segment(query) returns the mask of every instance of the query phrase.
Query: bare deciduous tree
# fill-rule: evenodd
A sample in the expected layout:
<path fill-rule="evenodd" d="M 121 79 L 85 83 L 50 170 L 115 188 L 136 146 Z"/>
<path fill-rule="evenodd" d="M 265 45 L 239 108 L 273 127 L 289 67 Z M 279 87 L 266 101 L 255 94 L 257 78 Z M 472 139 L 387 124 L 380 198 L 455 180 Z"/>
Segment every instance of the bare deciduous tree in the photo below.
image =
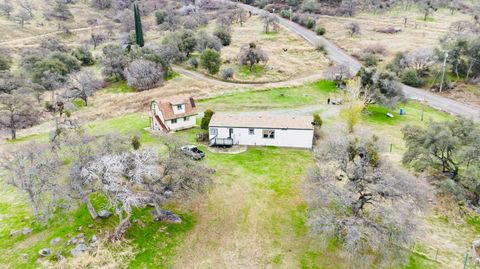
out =
<path fill-rule="evenodd" d="M 351 22 L 346 25 L 345 24 L 345 28 L 348 32 L 351 37 L 355 36 L 360 34 L 360 27 L 359 23 L 355 22 Z"/>
<path fill-rule="evenodd" d="M 180 24 L 180 18 L 174 13 L 176 12 L 172 10 L 168 10 L 165 17 L 163 22 L 161 25 L 161 27 L 165 30 L 172 31 L 172 32 L 179 28 Z"/>
<path fill-rule="evenodd" d="M 57 184 L 59 167 L 61 163 L 57 156 L 50 151 L 44 146 L 36 144 L 30 144 L 16 150 L 9 155 L 1 162 L 1 166 L 6 173 L 6 182 L 26 194 L 29 201 L 31 203 L 33 214 L 36 218 L 43 219 L 48 218 L 57 205 L 59 189 Z"/>
<path fill-rule="evenodd" d="M 139 90 L 146 90 L 151 89 L 158 86 L 163 82 L 164 72 L 162 66 L 154 62 L 146 60 L 133 60 L 125 70 L 125 74 L 127 81 L 128 85 L 135 88 Z"/>
<path fill-rule="evenodd" d="M 407 68 L 411 68 L 417 70 L 420 74 L 424 74 L 435 62 L 436 61 L 434 51 L 428 48 L 420 48 L 422 49 L 417 49 L 408 53 L 406 53 L 400 63 L 403 67 Z"/>
<path fill-rule="evenodd" d="M 32 18 L 34 17 L 34 13 L 33 12 L 35 8 L 33 3 L 32 0 L 23 0 L 19 2 L 19 6 L 25 11 L 28 13 L 30 18 Z"/>
<path fill-rule="evenodd" d="M 0 3 L 0 10 L 2 13 L 2 15 L 8 18 L 10 18 L 11 14 L 14 9 L 13 5 L 11 4 L 10 0 L 4 0 L 3 3 Z"/>
<path fill-rule="evenodd" d="M 0 127 L 10 130 L 11 134 L 11 139 L 16 139 L 16 134 L 17 130 L 32 126 L 33 125 L 38 122 L 40 112 L 36 104 L 37 103 L 30 89 L 24 89 L 20 88 L 20 89 L 5 93 L 0 94 Z"/>
<path fill-rule="evenodd" d="M 102 80 L 96 76 L 94 72 L 90 70 L 84 70 L 77 73 L 71 75 L 69 82 L 67 93 L 66 93 L 69 98 L 79 98 L 83 100 L 86 106 L 88 106 L 88 98 L 94 94 L 97 91 L 102 88 L 103 84 Z"/>
<path fill-rule="evenodd" d="M 106 154 L 101 156 L 84 168 L 84 173 L 88 174 L 92 179 L 101 182 L 101 190 L 107 197 L 120 221 L 110 239 L 114 240 L 120 240 L 130 224 L 132 208 L 144 206 L 148 203 L 153 203 L 159 217 L 163 214 L 161 207 L 165 201 L 175 195 L 179 196 L 203 189 L 209 182 L 210 171 L 197 165 L 180 154 L 177 149 L 173 147 L 163 159 L 155 152 L 150 150 L 127 152 L 116 154 Z"/>
<path fill-rule="evenodd" d="M 24 28 L 25 23 L 29 21 L 33 18 L 28 11 L 24 10 L 21 10 L 19 11 L 13 15 L 12 19 L 17 22 L 20 26 L 22 28 Z"/>
<path fill-rule="evenodd" d="M 279 18 L 275 15 L 268 12 L 262 12 L 260 15 L 261 20 L 263 21 L 264 27 L 264 31 L 265 33 L 269 33 L 270 31 L 270 27 L 273 27 L 273 31 L 277 32 L 279 29 Z"/>
<path fill-rule="evenodd" d="M 309 224 L 313 232 L 317 233 L 326 241 L 334 239 L 341 244 L 344 255 L 351 258 L 355 268 L 369 268 L 383 264 L 391 266 L 404 260 L 403 255 L 409 253 L 409 246 L 413 241 L 411 236 L 416 227 L 413 216 L 424 200 L 421 184 L 412 176 L 398 168 L 382 158 L 376 136 L 366 136 L 348 137 L 340 131 L 334 131 L 335 135 L 324 141 L 316 151 L 317 166 L 309 172 L 308 199 L 311 209 Z"/>
<path fill-rule="evenodd" d="M 238 62 L 243 65 L 247 65 L 248 66 L 250 71 L 252 71 L 255 64 L 262 62 L 266 63 L 268 61 L 268 57 L 266 53 L 259 47 L 254 43 L 250 43 L 248 47 L 243 47 L 237 57 Z"/>
<path fill-rule="evenodd" d="M 149 199 L 141 192 L 134 191 L 134 186 L 136 182 L 131 182 L 125 179 L 125 166 L 120 155 L 104 155 L 92 162 L 90 166 L 84 169 L 88 173 L 92 175 L 93 180 L 99 180 L 101 183 L 101 188 L 102 192 L 108 199 L 110 205 L 115 209 L 115 214 L 119 217 L 119 222 L 110 240 L 116 241 L 121 239 L 126 230 L 130 225 L 130 221 L 132 210 L 131 208 L 145 206 Z"/>
<path fill-rule="evenodd" d="M 237 8 L 233 10 L 233 12 L 234 20 L 238 23 L 239 23 L 242 28 L 243 25 L 246 21 L 248 17 L 247 15 L 247 11 L 245 9 L 241 8 Z"/>
<path fill-rule="evenodd" d="M 337 88 L 341 88 L 345 86 L 346 84 L 346 80 L 352 77 L 352 73 L 350 68 L 346 65 L 344 64 L 340 64 L 329 68 L 328 69 L 324 71 L 325 76 L 329 79 L 334 81 L 336 85 Z"/>
<path fill-rule="evenodd" d="M 76 132 L 64 132 L 61 143 L 61 147 L 65 149 L 69 157 L 72 158 L 72 163 L 70 167 L 68 179 L 68 197 L 76 201 L 79 201 L 85 204 L 92 218 L 96 219 L 98 215 L 90 199 L 90 195 L 99 191 L 101 187 L 99 182 L 84 168 L 94 161 L 99 151 L 101 151 L 101 146 L 97 143 L 96 139 L 80 130 Z"/>

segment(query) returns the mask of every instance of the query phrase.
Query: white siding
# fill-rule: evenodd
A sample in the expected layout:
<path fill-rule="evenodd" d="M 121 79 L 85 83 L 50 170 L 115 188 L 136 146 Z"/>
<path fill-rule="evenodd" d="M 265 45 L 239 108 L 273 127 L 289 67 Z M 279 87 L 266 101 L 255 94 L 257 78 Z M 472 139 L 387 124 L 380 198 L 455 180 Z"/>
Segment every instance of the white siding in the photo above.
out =
<path fill-rule="evenodd" d="M 254 135 L 249 135 L 249 128 L 233 128 L 232 139 L 234 140 L 234 144 L 257 146 L 273 146 L 284 147 L 307 148 L 312 148 L 314 130 L 288 129 L 272 129 L 254 128 Z M 212 133 L 212 128 L 216 128 L 218 132 L 217 138 L 229 138 L 229 128 L 225 127 L 210 127 L 210 140 L 215 136 Z M 263 130 L 275 130 L 275 138 L 272 139 L 268 138 L 263 138 Z"/>
<path fill-rule="evenodd" d="M 169 128 L 173 131 L 174 130 L 178 130 L 190 128 L 194 127 L 196 123 L 196 116 L 188 116 L 188 118 L 186 122 L 182 116 L 182 118 L 178 118 L 176 123 L 172 123 L 172 120 L 167 120 L 166 123 Z"/>
<path fill-rule="evenodd" d="M 186 113 L 185 112 L 186 107 L 185 104 L 172 104 L 172 108 L 175 115 Z"/>

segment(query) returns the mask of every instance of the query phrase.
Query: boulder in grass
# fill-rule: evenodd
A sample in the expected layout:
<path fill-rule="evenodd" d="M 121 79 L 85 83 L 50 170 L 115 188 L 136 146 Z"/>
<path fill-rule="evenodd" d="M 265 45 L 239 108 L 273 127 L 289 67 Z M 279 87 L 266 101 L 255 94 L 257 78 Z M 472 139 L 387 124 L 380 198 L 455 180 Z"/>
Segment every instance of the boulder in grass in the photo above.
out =
<path fill-rule="evenodd" d="M 105 219 L 109 218 L 112 214 L 110 211 L 106 210 L 101 210 L 98 214 L 98 215 L 101 219 Z"/>
<path fill-rule="evenodd" d="M 31 233 L 32 233 L 33 229 L 31 228 L 25 228 L 22 230 L 22 234 L 25 235 L 27 235 Z"/>
<path fill-rule="evenodd" d="M 152 213 L 154 217 L 154 221 L 163 221 L 169 223 L 173 223 L 178 224 L 182 223 L 182 221 L 180 217 L 170 211 L 166 210 L 161 210 L 161 214 L 159 216 L 156 211 L 152 211 Z"/>
<path fill-rule="evenodd" d="M 78 245 L 73 249 L 71 251 L 72 256 L 76 257 L 76 256 L 80 255 L 80 254 L 85 252 L 88 251 L 88 247 L 84 244 L 80 244 Z"/>
<path fill-rule="evenodd" d="M 21 231 L 17 231 L 14 230 L 10 231 L 10 237 L 16 236 L 17 234 L 21 233 Z"/>
<path fill-rule="evenodd" d="M 53 239 L 50 241 L 51 246 L 52 245 L 55 245 L 59 243 L 61 240 L 62 239 L 58 237 Z"/>
<path fill-rule="evenodd" d="M 46 257 L 51 255 L 52 253 L 51 249 L 47 248 L 45 248 L 41 249 L 38 253 L 41 257 Z"/>
<path fill-rule="evenodd" d="M 93 235 L 90 241 L 92 242 L 90 243 L 96 243 L 98 241 L 98 237 L 95 235 Z"/>

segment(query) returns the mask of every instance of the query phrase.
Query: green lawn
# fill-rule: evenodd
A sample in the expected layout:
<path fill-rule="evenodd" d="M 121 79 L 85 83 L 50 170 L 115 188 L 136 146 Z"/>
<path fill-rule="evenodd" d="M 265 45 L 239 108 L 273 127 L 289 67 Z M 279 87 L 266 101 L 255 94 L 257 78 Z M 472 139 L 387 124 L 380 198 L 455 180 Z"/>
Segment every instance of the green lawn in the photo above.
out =
<path fill-rule="evenodd" d="M 321 250 L 309 234 L 307 224 L 307 207 L 302 197 L 301 184 L 307 170 L 313 163 L 312 151 L 271 147 L 252 147 L 246 152 L 238 154 L 215 154 L 208 151 L 204 162 L 215 169 L 216 188 L 210 192 L 208 203 L 200 210 L 198 226 L 194 228 L 193 235 L 180 245 L 176 263 L 179 268 L 190 268 L 195 264 L 202 264 L 206 268 L 221 266 L 225 264 L 246 264 L 254 268 L 265 268 L 269 266 L 284 268 L 330 268 L 334 267 L 348 268 L 336 254 L 334 249 L 325 251 Z M 194 134 L 200 130 L 194 129 L 177 133 L 180 137 L 195 144 Z M 238 253 L 230 260 L 222 259 L 223 253 L 231 251 Z M 257 256 L 249 250 L 261 251 L 261 257 Z M 206 150 L 204 146 L 200 146 L 201 150 Z M 234 237 L 243 238 L 235 241 Z"/>
<path fill-rule="evenodd" d="M 114 82 L 110 84 L 101 91 L 103 91 L 107 93 L 126 93 L 135 92 L 137 91 L 133 88 L 128 86 L 125 81 L 122 81 L 118 82 Z"/>
<path fill-rule="evenodd" d="M 38 251 L 43 248 L 50 248 L 53 252 L 68 256 L 72 246 L 64 246 L 71 236 L 83 233 L 88 241 L 99 230 L 105 231 L 113 230 L 116 224 L 116 218 L 112 217 L 106 220 L 92 220 L 85 206 L 82 205 L 71 214 L 56 213 L 52 221 L 45 225 L 35 222 L 30 215 L 30 209 L 23 199 L 16 200 L 22 196 L 15 192 L 9 187 L 2 185 L 0 192 L 2 199 L 0 203 L 0 216 L 2 220 L 0 224 L 0 263 L 7 268 L 37 268 L 36 261 L 38 257 Z M 173 251 L 180 238 L 193 227 L 195 220 L 191 214 L 179 212 L 183 220 L 183 224 L 169 224 L 153 222 L 148 208 L 144 209 L 134 209 L 133 219 L 138 219 L 146 223 L 146 227 L 142 227 L 134 222 L 125 237 L 134 246 L 135 254 L 130 263 L 130 268 L 166 268 L 168 258 L 174 255 Z M 32 234 L 26 235 L 9 236 L 10 231 L 23 229 L 27 227 L 33 228 Z M 104 199 L 100 197 L 93 200 L 97 210 L 108 207 Z M 62 240 L 56 245 L 50 245 L 50 241 L 57 237 Z M 5 197 L 14 201 L 5 202 Z M 164 226 L 164 232 L 157 231 Z M 24 254 L 28 255 L 27 259 L 22 258 Z M 82 227 L 82 231 L 77 231 L 78 227 Z M 87 228 L 92 224 L 94 228 Z"/>
<path fill-rule="evenodd" d="M 70 248 L 63 245 L 71 235 L 76 236 L 78 227 L 83 227 L 82 231 L 88 240 L 99 229 L 106 230 L 112 230 L 117 222 L 113 216 L 108 220 L 102 220 L 92 221 L 86 208 L 82 205 L 71 214 L 65 214 L 57 213 L 49 224 L 45 225 L 35 222 L 30 215 L 30 208 L 23 196 L 17 192 L 11 187 L 0 181 L 0 233 L 0 263 L 5 265 L 9 268 L 35 268 L 35 262 L 38 256 L 37 251 L 48 246 L 55 254 L 59 251 L 64 255 L 68 255 Z M 177 244 L 181 237 L 194 226 L 195 217 L 187 212 L 178 212 L 184 221 L 181 225 L 173 225 L 162 223 L 153 223 L 148 209 L 138 209 L 134 211 L 133 218 L 141 220 L 148 225 L 144 228 L 134 223 L 127 233 L 127 238 L 135 248 L 135 255 L 130 264 L 129 268 L 166 268 Z M 86 130 L 90 133 L 96 135 L 104 135 L 115 131 L 123 135 L 141 135 L 143 145 L 154 146 L 158 145 L 158 140 L 143 129 L 149 125 L 149 119 L 146 115 L 132 114 L 107 120 L 97 121 L 85 125 Z M 31 235 L 9 237 L 10 231 L 23 229 L 29 227 L 34 229 Z M 35 140 L 44 141 L 48 138 L 47 133 L 20 138 L 19 141 L 24 142 Z M 106 207 L 106 201 L 100 197 L 94 199 L 94 206 L 99 210 Z M 50 247 L 49 241 L 57 237 L 63 238 L 61 243 Z M 3 251 L 13 247 L 18 250 L 13 252 Z M 22 254 L 27 254 L 29 258 L 25 259 L 21 258 Z M 95 224 L 93 229 L 86 228 L 90 224 Z M 163 228 L 163 232 L 158 232 L 159 228 Z"/>
<path fill-rule="evenodd" d="M 391 126 L 403 124 L 414 123 L 422 123 L 422 113 L 423 115 L 423 122 L 434 121 L 443 121 L 452 119 L 453 117 L 446 113 L 439 111 L 415 101 L 408 101 L 404 104 L 400 104 L 396 110 L 394 111 L 385 107 L 380 106 L 376 105 L 369 105 L 365 111 L 362 116 L 363 122 L 374 125 L 386 125 Z M 407 115 L 399 115 L 400 108 L 405 109 Z M 390 118 L 385 115 L 389 112 L 393 114 L 395 118 Z"/>
<path fill-rule="evenodd" d="M 231 94 L 203 100 L 198 103 L 201 109 L 211 108 L 217 111 L 246 111 L 251 110 L 255 111 L 267 109 L 285 109 L 294 108 L 322 103 L 325 103 L 327 98 L 336 94 L 334 82 L 329 81 L 320 81 L 315 83 L 303 86 L 293 87 L 278 88 L 260 91 L 249 91 Z"/>
<path fill-rule="evenodd" d="M 362 121 L 360 125 L 356 127 L 357 129 L 364 128 L 373 132 L 378 136 L 386 143 L 389 151 L 391 143 L 392 151 L 392 156 L 395 160 L 400 161 L 406 149 L 401 130 L 403 127 L 409 124 L 425 126 L 430 121 L 441 121 L 452 120 L 454 117 L 446 113 L 439 111 L 415 101 L 408 101 L 407 103 L 399 105 L 397 109 L 394 111 L 384 107 L 376 105 L 369 105 L 366 110 L 362 115 Z M 406 112 L 406 115 L 400 115 L 399 112 L 400 108 L 404 108 Z M 387 117 L 386 113 L 391 112 L 395 117 L 391 118 Z M 422 113 L 423 115 L 423 122 L 422 119 Z"/>
<path fill-rule="evenodd" d="M 240 78 L 240 80 L 247 80 L 253 77 L 257 78 L 262 77 L 265 73 L 265 68 L 263 65 L 255 64 L 252 69 L 251 71 L 248 66 L 242 65 L 239 66 L 235 69 L 237 69 L 236 73 L 236 77 Z"/>

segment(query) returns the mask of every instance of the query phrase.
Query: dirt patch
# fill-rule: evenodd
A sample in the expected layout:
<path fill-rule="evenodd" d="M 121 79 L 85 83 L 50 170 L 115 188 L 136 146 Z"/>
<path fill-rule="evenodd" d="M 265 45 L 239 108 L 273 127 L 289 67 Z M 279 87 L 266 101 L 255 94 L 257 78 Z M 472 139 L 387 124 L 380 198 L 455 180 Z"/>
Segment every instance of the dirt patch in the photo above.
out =
<path fill-rule="evenodd" d="M 472 105 L 478 108 L 480 108 L 480 93 L 479 86 L 469 85 L 461 85 L 461 86 L 443 93 L 441 95 L 460 102 L 467 104 Z"/>

